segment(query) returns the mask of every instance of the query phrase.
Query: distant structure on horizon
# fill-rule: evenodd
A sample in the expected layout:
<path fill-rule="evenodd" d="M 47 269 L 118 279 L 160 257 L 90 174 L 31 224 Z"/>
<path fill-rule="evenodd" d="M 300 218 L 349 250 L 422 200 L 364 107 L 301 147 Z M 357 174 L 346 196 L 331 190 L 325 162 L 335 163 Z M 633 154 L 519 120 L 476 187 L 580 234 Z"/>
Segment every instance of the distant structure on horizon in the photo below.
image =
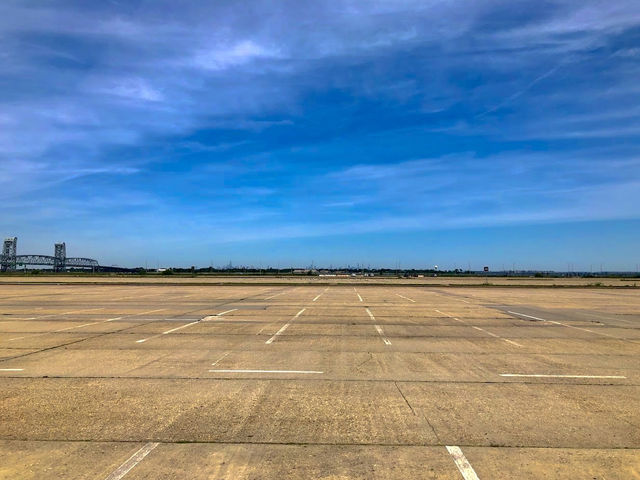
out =
<path fill-rule="evenodd" d="M 51 266 L 54 271 L 58 272 L 63 271 L 67 268 L 89 268 L 94 269 L 99 267 L 98 261 L 93 259 L 80 257 L 66 257 L 66 244 L 63 242 L 54 244 L 54 256 L 32 254 L 26 255 L 17 255 L 17 237 L 9 237 L 4 240 L 2 252 L 0 259 L 0 271 L 15 271 L 18 266 L 34 265 L 39 266 Z"/>

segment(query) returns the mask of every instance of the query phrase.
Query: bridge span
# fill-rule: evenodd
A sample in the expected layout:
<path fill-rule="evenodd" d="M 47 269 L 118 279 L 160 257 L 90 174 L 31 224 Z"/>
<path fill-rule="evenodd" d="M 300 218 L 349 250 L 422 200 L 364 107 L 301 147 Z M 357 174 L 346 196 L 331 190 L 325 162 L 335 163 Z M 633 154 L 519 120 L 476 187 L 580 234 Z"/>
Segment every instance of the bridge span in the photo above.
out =
<path fill-rule="evenodd" d="M 54 271 L 63 271 L 67 268 L 89 268 L 94 269 L 99 267 L 98 261 L 94 259 L 81 257 L 66 257 L 66 245 L 64 242 L 54 244 L 54 256 L 34 254 L 22 255 L 17 255 L 17 237 L 9 237 L 4 240 L 2 252 L 0 259 L 0 271 L 14 271 L 20 266 L 32 265 L 35 266 L 51 266 Z"/>

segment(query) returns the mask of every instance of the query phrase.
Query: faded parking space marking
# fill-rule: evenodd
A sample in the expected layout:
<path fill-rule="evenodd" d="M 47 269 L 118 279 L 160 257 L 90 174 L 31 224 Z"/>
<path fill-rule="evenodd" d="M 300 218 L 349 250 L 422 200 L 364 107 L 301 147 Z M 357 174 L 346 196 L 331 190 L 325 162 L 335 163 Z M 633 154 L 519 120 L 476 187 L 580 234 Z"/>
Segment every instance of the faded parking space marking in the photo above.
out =
<path fill-rule="evenodd" d="M 105 480 L 120 480 L 132 469 L 139 463 L 153 450 L 160 444 L 158 443 L 151 442 L 146 444 L 136 452 L 118 468 L 105 478 Z"/>
<path fill-rule="evenodd" d="M 392 344 L 390 340 L 386 337 L 382 328 L 382 327 L 377 324 L 373 324 L 376 330 L 380 336 L 383 341 L 385 345 L 390 345 Z M 376 320 L 369 308 L 366 308 L 366 311 L 371 319 L 375 322 Z"/>
<path fill-rule="evenodd" d="M 495 338 L 497 338 L 518 347 L 523 347 L 523 345 L 511 340 L 502 337 L 486 330 L 480 327 L 475 326 L 471 325 L 467 322 L 458 318 L 441 311 L 435 308 L 435 311 L 444 315 L 452 319 L 462 323 L 471 327 L 479 331 L 481 331 Z"/>
<path fill-rule="evenodd" d="M 298 312 L 291 320 L 282 327 L 269 339 L 264 343 L 269 344 L 270 344 L 274 342 L 277 336 L 281 335 L 289 326 L 292 322 L 300 316 L 306 309 L 307 308 L 304 308 Z"/>
<path fill-rule="evenodd" d="M 416 301 L 412 299 L 407 297 L 400 294 L 395 293 L 397 294 L 396 295 L 411 302 L 415 303 Z"/>
<path fill-rule="evenodd" d="M 500 374 L 500 376 L 505 377 L 520 377 L 543 378 L 572 378 L 595 379 L 626 379 L 626 376 L 614 375 L 577 375 L 555 374 Z"/>

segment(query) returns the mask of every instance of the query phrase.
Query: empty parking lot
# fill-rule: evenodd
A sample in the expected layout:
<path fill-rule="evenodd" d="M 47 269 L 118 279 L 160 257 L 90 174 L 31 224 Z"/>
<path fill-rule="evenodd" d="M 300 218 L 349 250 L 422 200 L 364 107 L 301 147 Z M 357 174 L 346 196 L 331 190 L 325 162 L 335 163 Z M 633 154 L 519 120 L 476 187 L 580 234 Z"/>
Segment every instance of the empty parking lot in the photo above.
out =
<path fill-rule="evenodd" d="M 0 478 L 209 479 L 315 478 L 439 478 L 446 479 L 541 478 L 640 479 L 640 293 L 634 289 L 463 287 L 343 284 L 284 284 L 192 285 L 177 281 L 172 285 L 72 284 L 0 284 Z"/>

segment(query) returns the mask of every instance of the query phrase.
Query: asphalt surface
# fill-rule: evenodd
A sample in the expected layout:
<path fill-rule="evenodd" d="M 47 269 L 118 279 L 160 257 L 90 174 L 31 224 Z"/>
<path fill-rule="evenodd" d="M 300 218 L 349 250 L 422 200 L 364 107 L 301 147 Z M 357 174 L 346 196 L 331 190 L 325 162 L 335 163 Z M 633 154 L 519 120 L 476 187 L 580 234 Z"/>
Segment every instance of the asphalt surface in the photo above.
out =
<path fill-rule="evenodd" d="M 366 286 L 242 285 L 182 285 L 0 285 L 0 479 L 134 479 L 189 478 L 195 479 L 384 478 L 493 479 L 497 478 L 640 479 L 640 294 L 637 290 L 524 288 L 459 288 Z"/>

